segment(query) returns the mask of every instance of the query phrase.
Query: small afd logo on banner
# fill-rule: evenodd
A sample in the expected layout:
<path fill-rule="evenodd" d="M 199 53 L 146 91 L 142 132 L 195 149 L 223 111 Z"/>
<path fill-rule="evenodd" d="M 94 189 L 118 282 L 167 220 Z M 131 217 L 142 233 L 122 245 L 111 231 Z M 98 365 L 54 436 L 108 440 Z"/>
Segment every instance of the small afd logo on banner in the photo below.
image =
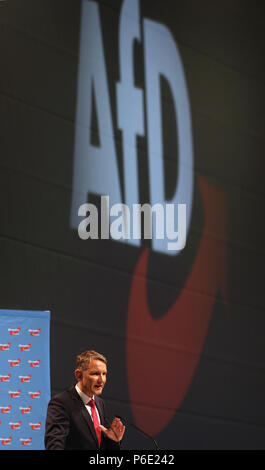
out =
<path fill-rule="evenodd" d="M 0 344 L 0 351 L 5 351 L 10 349 L 11 344 L 10 342 L 6 344 Z"/>
<path fill-rule="evenodd" d="M 12 430 L 16 429 L 20 429 L 21 427 L 22 422 L 20 421 L 15 423 L 14 422 L 10 422 L 9 424 Z"/>
<path fill-rule="evenodd" d="M 0 438 L 0 441 L 3 446 L 7 445 L 11 445 L 12 438 L 11 436 L 7 438 Z"/>

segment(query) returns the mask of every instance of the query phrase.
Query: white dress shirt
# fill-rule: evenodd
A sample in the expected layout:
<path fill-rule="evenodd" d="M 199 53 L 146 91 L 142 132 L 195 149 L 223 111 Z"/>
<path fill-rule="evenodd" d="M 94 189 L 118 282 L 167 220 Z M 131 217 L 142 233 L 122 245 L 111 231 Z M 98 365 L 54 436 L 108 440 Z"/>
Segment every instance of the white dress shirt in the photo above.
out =
<path fill-rule="evenodd" d="M 76 390 L 83 402 L 88 412 L 89 413 L 92 420 L 93 421 L 91 410 L 91 405 L 90 407 L 89 403 L 92 398 L 94 399 L 94 395 L 93 397 L 90 397 L 80 390 L 77 384 L 76 383 L 75 388 Z M 100 419 L 99 413 L 96 405 L 95 407 L 99 422 L 99 424 L 101 424 Z"/>

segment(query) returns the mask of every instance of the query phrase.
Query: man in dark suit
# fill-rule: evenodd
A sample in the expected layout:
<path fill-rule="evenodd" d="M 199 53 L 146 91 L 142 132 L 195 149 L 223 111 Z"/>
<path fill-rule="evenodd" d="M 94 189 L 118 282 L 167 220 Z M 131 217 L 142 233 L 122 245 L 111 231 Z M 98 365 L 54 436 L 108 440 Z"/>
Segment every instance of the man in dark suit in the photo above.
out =
<path fill-rule="evenodd" d="M 107 361 L 105 357 L 95 351 L 89 350 L 77 356 L 76 363 L 75 376 L 77 380 L 77 384 L 70 389 L 54 396 L 50 401 L 48 407 L 46 420 L 45 439 L 45 450 L 116 450 L 120 448 L 120 443 L 124 434 L 125 428 L 119 418 L 115 417 L 111 425 L 106 417 L 104 401 L 98 396 L 101 394 L 106 382 L 107 370 Z"/>

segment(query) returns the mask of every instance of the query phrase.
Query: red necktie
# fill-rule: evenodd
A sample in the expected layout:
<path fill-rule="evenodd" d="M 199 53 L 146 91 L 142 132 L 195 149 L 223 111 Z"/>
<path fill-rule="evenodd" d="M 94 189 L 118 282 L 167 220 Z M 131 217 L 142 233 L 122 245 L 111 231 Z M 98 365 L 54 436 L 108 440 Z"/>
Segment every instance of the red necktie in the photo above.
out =
<path fill-rule="evenodd" d="M 91 409 L 92 418 L 94 426 L 98 441 L 99 446 L 100 448 L 101 438 L 101 430 L 99 426 L 99 421 L 95 406 L 95 402 L 92 398 L 89 402 L 89 407 L 90 405 Z"/>

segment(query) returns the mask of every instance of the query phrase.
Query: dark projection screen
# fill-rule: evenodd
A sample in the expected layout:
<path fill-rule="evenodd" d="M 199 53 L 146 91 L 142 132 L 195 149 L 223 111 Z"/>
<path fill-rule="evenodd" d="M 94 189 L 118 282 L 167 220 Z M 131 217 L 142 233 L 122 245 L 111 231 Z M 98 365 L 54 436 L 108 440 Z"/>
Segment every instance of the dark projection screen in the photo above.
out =
<path fill-rule="evenodd" d="M 0 2 L 1 44 L 1 99 L 0 234 L 1 271 L 0 308 L 51 310 L 51 395 L 69 388 L 74 382 L 75 355 L 87 349 L 94 349 L 108 357 L 108 379 L 104 394 L 110 416 L 121 415 L 155 438 L 161 449 L 265 449 L 265 393 L 264 196 L 264 71 L 265 19 L 263 2 L 228 0 L 221 2 L 206 0 L 8 0 Z M 128 426 L 122 445 L 124 449 L 153 449 L 153 441 Z"/>

